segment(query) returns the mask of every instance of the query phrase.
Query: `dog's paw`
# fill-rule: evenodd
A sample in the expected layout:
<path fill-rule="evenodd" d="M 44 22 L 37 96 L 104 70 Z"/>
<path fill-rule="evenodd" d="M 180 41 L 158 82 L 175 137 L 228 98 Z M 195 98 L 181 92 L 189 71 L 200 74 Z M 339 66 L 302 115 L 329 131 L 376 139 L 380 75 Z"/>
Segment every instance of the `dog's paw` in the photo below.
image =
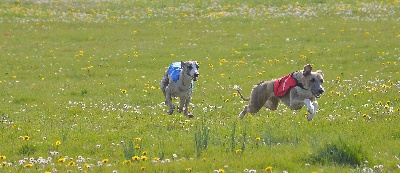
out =
<path fill-rule="evenodd" d="M 178 108 L 178 113 L 182 113 L 183 109 L 184 108 Z"/>
<path fill-rule="evenodd" d="M 315 114 L 315 107 L 313 105 L 309 105 L 311 106 L 308 106 L 308 112 L 311 114 Z"/>
<path fill-rule="evenodd" d="M 308 121 L 311 121 L 313 118 L 315 114 L 308 114 L 308 118 L 307 116 Z"/>
<path fill-rule="evenodd" d="M 174 111 L 174 109 L 170 109 L 169 111 L 168 109 L 168 115 L 172 115 Z"/>
<path fill-rule="evenodd" d="M 193 118 L 195 116 L 193 114 L 192 114 L 185 115 L 189 118 Z"/>

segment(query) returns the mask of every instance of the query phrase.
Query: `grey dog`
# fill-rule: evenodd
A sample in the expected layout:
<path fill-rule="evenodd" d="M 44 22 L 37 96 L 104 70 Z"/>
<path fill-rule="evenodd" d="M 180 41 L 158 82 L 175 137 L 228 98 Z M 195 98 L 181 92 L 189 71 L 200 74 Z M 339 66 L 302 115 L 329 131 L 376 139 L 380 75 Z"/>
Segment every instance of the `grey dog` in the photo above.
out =
<path fill-rule="evenodd" d="M 280 100 L 287 106 L 293 110 L 297 110 L 301 109 L 306 104 L 308 111 L 308 121 L 312 120 L 316 112 L 318 105 L 316 98 L 319 98 L 324 91 L 322 86 L 323 80 L 324 75 L 321 70 L 315 71 L 317 72 L 312 72 L 312 66 L 307 63 L 302 71 L 298 71 L 288 74 L 287 76 L 269 81 L 261 81 L 258 85 L 254 86 L 251 92 L 250 98 L 244 98 L 240 92 L 240 88 L 238 87 L 235 88 L 241 97 L 244 101 L 248 101 L 248 104 L 244 107 L 243 111 L 238 115 L 241 120 L 248 112 L 253 115 L 257 113 L 263 106 L 271 110 L 276 110 L 278 106 Z"/>
<path fill-rule="evenodd" d="M 197 81 L 199 74 L 199 64 L 195 61 L 184 61 L 186 62 L 181 61 L 181 62 L 173 62 L 165 72 L 162 78 L 160 85 L 165 98 L 165 104 L 169 106 L 168 114 L 171 115 L 173 114 L 175 107 L 172 102 L 172 97 L 180 97 L 180 104 L 178 108 L 178 112 L 180 113 L 184 110 L 184 115 L 190 118 L 194 116 L 188 112 L 188 106 L 191 100 L 191 97 L 194 85 L 194 81 Z"/>

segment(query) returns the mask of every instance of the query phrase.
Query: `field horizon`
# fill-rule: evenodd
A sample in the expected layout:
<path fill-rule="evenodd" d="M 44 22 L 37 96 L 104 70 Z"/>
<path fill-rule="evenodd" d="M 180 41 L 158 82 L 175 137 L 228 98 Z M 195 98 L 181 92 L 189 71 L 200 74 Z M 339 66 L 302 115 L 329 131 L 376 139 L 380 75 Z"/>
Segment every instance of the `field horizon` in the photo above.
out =
<path fill-rule="evenodd" d="M 400 79 L 400 31 L 400 6 L 397 0 L 367 1 L 319 1 L 302 0 L 294 2 L 285 0 L 216 1 L 124 1 L 91 0 L 27 1 L 3 0 L 0 6 L 0 89 L 0 172 L 236 172 L 400 172 L 400 121 L 399 117 Z M 252 87 L 261 81 L 274 79 L 302 69 L 305 64 L 313 64 L 313 71 L 319 69 L 323 71 L 325 92 L 319 100 L 318 112 L 312 121 L 307 121 L 307 110 L 293 111 L 281 104 L 276 112 L 263 109 L 253 117 L 249 113 L 242 121 L 237 117 L 245 105 L 234 89 L 236 85 L 240 86 L 244 95 L 249 96 Z M 188 118 L 178 113 L 167 115 L 167 108 L 159 84 L 166 68 L 174 61 L 197 60 L 200 65 L 200 76 L 195 84 L 190 110 L 195 118 Z"/>

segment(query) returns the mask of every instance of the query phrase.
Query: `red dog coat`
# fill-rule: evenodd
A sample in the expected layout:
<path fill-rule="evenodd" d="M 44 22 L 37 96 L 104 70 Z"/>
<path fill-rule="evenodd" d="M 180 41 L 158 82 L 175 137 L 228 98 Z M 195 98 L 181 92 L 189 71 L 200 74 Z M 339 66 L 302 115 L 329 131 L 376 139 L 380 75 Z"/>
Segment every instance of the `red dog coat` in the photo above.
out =
<path fill-rule="evenodd" d="M 275 96 L 280 97 L 284 96 L 287 92 L 288 91 L 294 87 L 298 84 L 297 80 L 292 77 L 292 73 L 278 79 L 274 82 L 274 92 Z"/>

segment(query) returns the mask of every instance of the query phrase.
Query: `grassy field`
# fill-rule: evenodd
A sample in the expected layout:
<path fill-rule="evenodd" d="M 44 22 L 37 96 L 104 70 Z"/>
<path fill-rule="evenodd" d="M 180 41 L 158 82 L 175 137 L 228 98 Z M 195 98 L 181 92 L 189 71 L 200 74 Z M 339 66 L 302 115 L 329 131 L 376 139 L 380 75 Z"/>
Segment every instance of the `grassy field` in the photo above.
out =
<path fill-rule="evenodd" d="M 400 172 L 400 73 L 399 63 L 400 57 L 400 6 L 397 0 L 367 1 L 355 1 L 300 0 L 296 2 L 285 0 L 275 1 L 269 0 L 229 1 L 225 0 L 205 1 L 129 1 L 85 0 L 33 1 L 1 0 L 0 9 L 0 172 L 365 172 Z M 308 123 L 306 116 L 307 110 L 293 111 L 283 105 L 275 112 L 263 109 L 255 116 L 248 115 L 241 121 L 237 117 L 245 104 L 232 88 L 238 84 L 248 96 L 253 85 L 261 81 L 281 77 L 293 71 L 300 70 L 307 63 L 313 64 L 314 70 L 321 69 L 325 75 L 325 93 L 318 101 L 320 106 L 317 115 Z M 162 76 L 170 62 L 196 59 L 200 64 L 200 78 L 195 84 L 192 103 L 189 109 L 196 116 L 190 120 L 177 112 L 169 117 L 159 85 Z"/>

